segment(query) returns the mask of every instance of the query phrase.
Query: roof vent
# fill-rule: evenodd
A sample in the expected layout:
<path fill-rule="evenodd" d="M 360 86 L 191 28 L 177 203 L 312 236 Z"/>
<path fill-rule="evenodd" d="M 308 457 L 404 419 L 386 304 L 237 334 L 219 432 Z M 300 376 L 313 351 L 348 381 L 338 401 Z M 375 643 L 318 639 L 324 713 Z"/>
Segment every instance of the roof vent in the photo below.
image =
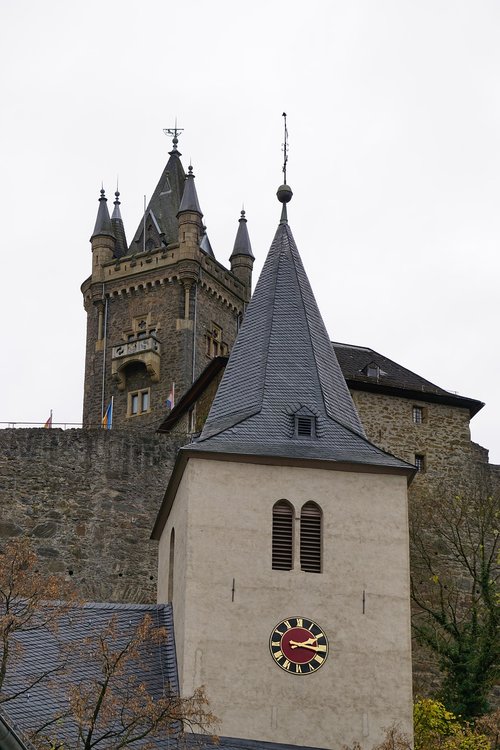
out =
<path fill-rule="evenodd" d="M 307 439 L 311 439 L 316 437 L 316 417 L 310 410 L 305 407 L 302 407 L 293 414 L 294 424 L 294 430 L 293 434 L 294 438 Z"/>
<path fill-rule="evenodd" d="M 371 362 L 365 366 L 362 371 L 365 376 L 378 379 L 381 374 L 381 370 L 379 366 L 376 362 Z"/>

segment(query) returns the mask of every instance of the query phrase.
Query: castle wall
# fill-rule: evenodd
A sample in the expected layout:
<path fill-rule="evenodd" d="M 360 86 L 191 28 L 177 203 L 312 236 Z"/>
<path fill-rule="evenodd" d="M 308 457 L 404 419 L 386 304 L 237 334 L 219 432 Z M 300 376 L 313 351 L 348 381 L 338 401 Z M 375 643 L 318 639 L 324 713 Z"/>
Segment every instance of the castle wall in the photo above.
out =
<path fill-rule="evenodd" d="M 95 601 L 152 602 L 156 601 L 157 545 L 149 537 L 173 464 L 177 445 L 168 436 L 115 430 L 0 429 L 0 546 L 9 538 L 26 534 L 32 538 L 43 568 L 72 580 L 84 598 Z"/>

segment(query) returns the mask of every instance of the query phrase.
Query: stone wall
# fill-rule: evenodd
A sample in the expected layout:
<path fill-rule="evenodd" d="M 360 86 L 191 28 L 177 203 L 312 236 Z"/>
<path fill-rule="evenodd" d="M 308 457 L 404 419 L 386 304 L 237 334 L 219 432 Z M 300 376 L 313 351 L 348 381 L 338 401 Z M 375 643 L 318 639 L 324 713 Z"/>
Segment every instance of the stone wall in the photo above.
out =
<path fill-rule="evenodd" d="M 351 393 L 369 439 L 382 448 L 413 464 L 416 454 L 424 456 L 424 471 L 417 473 L 408 490 L 410 515 L 426 498 L 439 497 L 440 493 L 466 494 L 479 491 L 500 491 L 500 467 L 488 464 L 488 451 L 470 440 L 469 417 L 468 409 L 368 392 L 353 390 Z M 413 640 L 414 695 L 430 695 L 440 687 L 440 673 L 436 657 Z M 441 563 L 458 581 L 463 575 L 463 570 L 454 569 L 448 558 Z M 423 407 L 423 422 L 417 425 L 413 420 L 413 406 Z M 415 575 L 420 563 L 413 552 L 411 564 L 412 571 Z M 500 704 L 500 695 L 495 695 L 492 700 L 496 705 Z"/>
<path fill-rule="evenodd" d="M 0 545 L 8 538 L 24 534 L 32 537 L 43 567 L 73 580 L 84 597 L 94 601 L 156 602 L 157 544 L 148 538 L 170 475 L 177 446 L 169 436 L 116 430 L 0 429 Z"/>
<path fill-rule="evenodd" d="M 189 290 L 189 316 L 185 317 L 185 289 L 174 253 L 161 254 L 158 250 L 132 266 L 130 258 L 116 264 L 108 264 L 105 269 L 104 282 L 87 279 L 82 286 L 87 317 L 87 329 L 83 421 L 86 427 L 100 427 L 102 402 L 105 408 L 113 396 L 113 425 L 132 429 L 158 426 L 165 414 L 165 404 L 173 381 L 178 399 L 208 364 L 206 336 L 217 326 L 221 329 L 225 350 L 215 354 L 227 354 L 235 340 L 246 297 L 244 286 L 227 269 L 201 253 L 195 265 L 198 280 Z M 137 342 L 138 322 L 142 323 L 141 334 L 147 336 L 152 332 L 158 344 L 158 353 L 148 350 L 131 357 L 112 358 L 112 348 Z M 129 393 L 150 388 L 148 412 L 130 415 Z M 118 265 L 128 276 L 108 276 Z M 121 370 L 122 383 L 112 370 L 127 363 Z M 168 261 L 169 265 L 162 268 L 155 263 Z M 193 364 L 193 345 L 196 351 Z"/>

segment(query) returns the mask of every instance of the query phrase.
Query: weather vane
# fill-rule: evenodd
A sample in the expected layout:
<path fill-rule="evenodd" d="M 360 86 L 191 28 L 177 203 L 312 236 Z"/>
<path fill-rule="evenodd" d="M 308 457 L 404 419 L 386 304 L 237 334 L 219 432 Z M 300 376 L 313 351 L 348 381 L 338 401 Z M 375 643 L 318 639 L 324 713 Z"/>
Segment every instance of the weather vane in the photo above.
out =
<path fill-rule="evenodd" d="M 282 115 L 284 119 L 284 141 L 282 145 L 282 148 L 284 156 L 283 167 L 282 169 L 284 177 L 284 184 L 286 184 L 286 172 L 288 157 L 288 148 L 289 150 L 288 141 L 288 133 L 286 121 L 287 116 L 285 111 Z"/>
<path fill-rule="evenodd" d="M 173 136 L 173 143 L 175 150 L 178 143 L 178 135 L 185 129 L 177 127 L 177 116 L 175 119 L 175 124 L 174 128 L 164 128 L 163 131 L 165 135 Z"/>

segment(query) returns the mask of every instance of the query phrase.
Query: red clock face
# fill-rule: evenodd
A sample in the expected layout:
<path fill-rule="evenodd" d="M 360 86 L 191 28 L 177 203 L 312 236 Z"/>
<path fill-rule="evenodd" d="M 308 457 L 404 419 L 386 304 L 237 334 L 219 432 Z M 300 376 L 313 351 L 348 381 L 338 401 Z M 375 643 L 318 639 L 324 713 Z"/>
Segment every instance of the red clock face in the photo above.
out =
<path fill-rule="evenodd" d="M 277 624 L 272 633 L 270 639 L 270 649 L 274 660 L 282 669 L 293 674 L 307 674 L 317 670 L 322 666 L 328 655 L 328 640 L 321 628 L 313 621 L 307 618 L 291 617 Z"/>

